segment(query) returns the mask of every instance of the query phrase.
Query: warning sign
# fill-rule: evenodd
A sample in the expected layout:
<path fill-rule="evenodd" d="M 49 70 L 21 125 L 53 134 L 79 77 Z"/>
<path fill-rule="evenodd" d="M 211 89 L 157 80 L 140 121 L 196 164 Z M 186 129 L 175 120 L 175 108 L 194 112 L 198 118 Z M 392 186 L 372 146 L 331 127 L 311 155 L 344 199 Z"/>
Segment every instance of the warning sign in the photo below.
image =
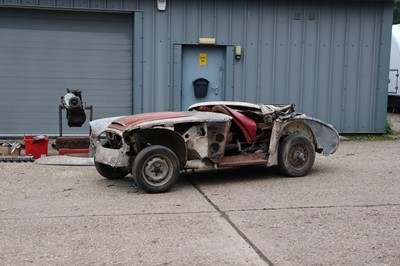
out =
<path fill-rule="evenodd" d="M 207 64 L 207 54 L 203 53 L 200 53 L 199 56 L 199 65 L 202 66 L 206 66 Z"/>

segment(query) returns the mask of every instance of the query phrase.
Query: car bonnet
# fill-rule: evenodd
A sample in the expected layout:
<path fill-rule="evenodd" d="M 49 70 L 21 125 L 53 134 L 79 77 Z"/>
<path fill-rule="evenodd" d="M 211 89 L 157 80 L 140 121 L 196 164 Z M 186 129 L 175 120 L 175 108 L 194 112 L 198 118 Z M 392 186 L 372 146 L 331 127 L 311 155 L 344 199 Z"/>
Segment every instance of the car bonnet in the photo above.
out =
<path fill-rule="evenodd" d="M 225 121 L 232 120 L 229 116 L 217 113 L 205 112 L 158 112 L 154 113 L 149 113 L 139 114 L 128 116 L 122 117 L 113 121 L 109 126 L 109 128 L 116 129 L 122 131 L 129 131 L 133 130 L 137 128 L 146 128 L 154 126 L 160 126 L 171 125 L 179 123 L 200 122 Z"/>

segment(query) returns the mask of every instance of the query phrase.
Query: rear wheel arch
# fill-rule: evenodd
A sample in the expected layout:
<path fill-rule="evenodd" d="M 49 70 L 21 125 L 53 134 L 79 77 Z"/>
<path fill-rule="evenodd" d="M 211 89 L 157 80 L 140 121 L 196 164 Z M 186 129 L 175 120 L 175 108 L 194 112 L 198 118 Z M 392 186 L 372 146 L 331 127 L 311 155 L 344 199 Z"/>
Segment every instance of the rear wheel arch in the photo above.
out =
<path fill-rule="evenodd" d="M 303 120 L 297 119 L 295 120 L 291 120 L 283 122 L 279 121 L 275 121 L 272 130 L 271 143 L 270 141 L 269 151 L 268 166 L 278 165 L 278 150 L 280 145 L 284 140 L 287 137 L 294 134 L 306 136 L 311 142 L 314 148 L 318 153 L 317 146 L 317 140 L 314 135 L 312 130 Z"/>
<path fill-rule="evenodd" d="M 279 141 L 277 144 L 277 154 L 276 152 L 278 166 L 285 175 L 294 177 L 297 176 L 302 176 L 307 174 L 313 166 L 315 158 L 315 152 L 317 148 L 317 141 L 311 128 L 302 120 L 293 120 L 295 121 L 290 121 L 284 124 L 281 130 Z M 289 158 L 284 158 L 287 156 L 291 156 L 290 154 L 291 146 L 298 142 L 298 141 L 303 142 L 301 149 L 307 150 L 307 146 L 310 149 L 308 158 L 309 162 L 304 165 L 301 169 L 297 169 L 291 165 Z"/>
<path fill-rule="evenodd" d="M 281 143 L 286 136 L 296 134 L 298 135 L 302 135 L 309 139 L 312 143 L 314 147 L 315 150 L 317 146 L 317 140 L 313 132 L 310 127 L 301 120 L 297 120 L 299 121 L 291 121 L 286 124 L 285 123 L 283 129 L 282 127 L 281 136 L 279 142 Z"/>

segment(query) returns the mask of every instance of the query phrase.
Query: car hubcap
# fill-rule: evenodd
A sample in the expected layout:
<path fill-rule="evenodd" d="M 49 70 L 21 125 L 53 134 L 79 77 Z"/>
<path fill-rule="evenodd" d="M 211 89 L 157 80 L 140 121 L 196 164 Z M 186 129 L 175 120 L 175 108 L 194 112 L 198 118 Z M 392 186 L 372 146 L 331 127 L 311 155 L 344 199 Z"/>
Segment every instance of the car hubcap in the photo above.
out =
<path fill-rule="evenodd" d="M 290 164 L 295 168 L 299 169 L 304 167 L 307 163 L 308 157 L 308 151 L 306 146 L 301 143 L 297 143 L 291 147 L 289 161 L 290 159 Z"/>
<path fill-rule="evenodd" d="M 160 157 L 156 156 L 158 157 L 153 157 L 148 159 L 145 164 L 144 169 L 144 175 L 149 182 L 154 183 L 160 183 L 167 180 L 171 176 L 171 172 L 170 170 L 172 166 L 169 160 L 165 160 L 167 159 Z"/>

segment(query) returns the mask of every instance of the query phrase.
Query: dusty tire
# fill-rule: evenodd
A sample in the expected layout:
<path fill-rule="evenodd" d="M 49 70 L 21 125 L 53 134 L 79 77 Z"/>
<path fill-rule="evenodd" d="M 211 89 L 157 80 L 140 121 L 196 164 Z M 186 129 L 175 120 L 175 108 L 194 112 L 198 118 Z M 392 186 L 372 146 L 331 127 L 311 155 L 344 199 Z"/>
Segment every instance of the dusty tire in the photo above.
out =
<path fill-rule="evenodd" d="M 96 162 L 95 163 L 95 167 L 99 174 L 108 179 L 121 179 L 125 177 L 128 173 L 124 170 L 119 168 L 114 168 L 108 165 Z"/>
<path fill-rule="evenodd" d="M 145 191 L 151 193 L 160 193 L 168 191 L 176 182 L 178 180 L 180 167 L 178 158 L 174 152 L 164 146 L 154 145 L 145 148 L 139 152 L 134 161 L 132 168 L 132 174 L 136 183 Z"/>
<path fill-rule="evenodd" d="M 283 174 L 292 177 L 298 177 L 306 175 L 311 169 L 314 163 L 315 159 L 315 152 L 314 147 L 311 141 L 306 137 L 302 135 L 295 134 L 285 137 L 279 146 L 278 155 L 278 165 Z"/>

